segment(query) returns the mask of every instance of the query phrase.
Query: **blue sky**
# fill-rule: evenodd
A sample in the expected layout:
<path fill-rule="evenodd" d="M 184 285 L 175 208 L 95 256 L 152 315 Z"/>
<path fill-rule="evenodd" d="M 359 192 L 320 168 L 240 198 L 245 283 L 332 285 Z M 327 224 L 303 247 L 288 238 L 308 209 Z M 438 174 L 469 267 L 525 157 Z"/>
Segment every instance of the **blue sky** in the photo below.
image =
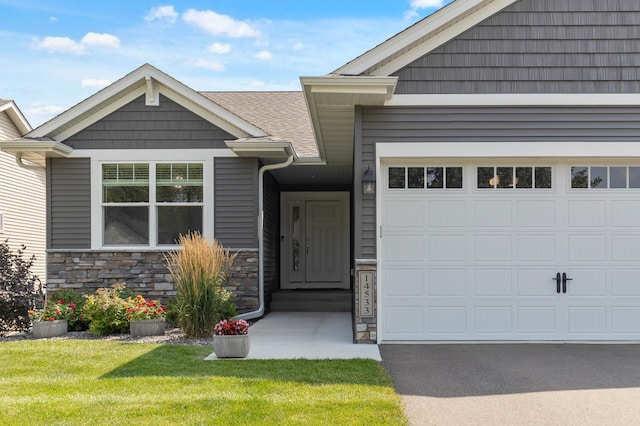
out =
<path fill-rule="evenodd" d="M 186 1 L 108 0 L 0 0 L 0 99 L 14 99 L 34 128 L 143 64 L 150 63 L 196 90 L 300 90 L 299 77 L 327 74 L 450 2 L 452 0 L 313 0 L 234 0 Z"/>

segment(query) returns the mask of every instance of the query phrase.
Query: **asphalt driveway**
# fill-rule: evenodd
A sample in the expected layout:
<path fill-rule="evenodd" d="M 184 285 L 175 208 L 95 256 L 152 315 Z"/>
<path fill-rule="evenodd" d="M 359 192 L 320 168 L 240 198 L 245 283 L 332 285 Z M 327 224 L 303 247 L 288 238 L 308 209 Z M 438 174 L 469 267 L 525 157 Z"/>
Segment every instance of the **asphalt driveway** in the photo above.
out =
<path fill-rule="evenodd" d="M 460 345 L 384 345 L 380 347 L 383 364 L 394 378 L 396 390 L 403 398 L 407 415 L 412 425 L 640 425 L 640 345 L 528 344 L 464 344 Z"/>

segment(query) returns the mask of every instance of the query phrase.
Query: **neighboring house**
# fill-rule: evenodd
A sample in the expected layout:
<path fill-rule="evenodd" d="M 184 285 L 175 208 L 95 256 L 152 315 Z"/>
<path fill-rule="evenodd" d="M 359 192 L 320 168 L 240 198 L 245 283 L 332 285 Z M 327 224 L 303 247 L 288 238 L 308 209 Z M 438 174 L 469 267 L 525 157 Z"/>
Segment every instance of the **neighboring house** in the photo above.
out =
<path fill-rule="evenodd" d="M 31 271 L 39 277 L 44 285 L 46 278 L 46 217 L 45 202 L 46 198 L 45 169 L 28 161 L 22 161 L 13 155 L 0 151 L 0 241 L 8 240 L 9 245 L 14 252 L 26 246 L 22 259 L 28 260 L 35 255 L 35 260 Z M 28 122 L 14 101 L 0 99 L 0 141 L 6 141 L 18 139 L 32 130 Z"/>
<path fill-rule="evenodd" d="M 198 228 L 232 249 L 241 249 L 231 284 L 243 311 L 261 315 L 277 289 L 352 288 L 357 341 L 640 341 L 640 49 L 640 10 L 635 0 L 588 1 L 566 0 L 458 0 L 326 76 L 301 78 L 303 93 L 198 93 L 147 64 L 32 132 L 22 139 L 38 162 L 46 160 L 48 173 L 49 287 L 93 287 L 124 280 L 151 295 L 168 296 L 173 290 L 161 260 L 179 233 Z"/>

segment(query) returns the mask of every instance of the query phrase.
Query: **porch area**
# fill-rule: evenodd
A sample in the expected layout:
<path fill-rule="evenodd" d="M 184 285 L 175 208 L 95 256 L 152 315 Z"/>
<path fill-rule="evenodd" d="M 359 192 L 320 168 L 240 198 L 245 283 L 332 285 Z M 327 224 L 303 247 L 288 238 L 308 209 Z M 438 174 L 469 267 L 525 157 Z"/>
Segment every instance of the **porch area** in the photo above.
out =
<path fill-rule="evenodd" d="M 350 359 L 361 358 L 382 361 L 378 346 L 374 344 L 353 344 L 353 326 L 350 312 L 272 312 L 250 327 L 251 347 L 247 359 Z M 205 360 L 219 360 L 213 352 Z"/>

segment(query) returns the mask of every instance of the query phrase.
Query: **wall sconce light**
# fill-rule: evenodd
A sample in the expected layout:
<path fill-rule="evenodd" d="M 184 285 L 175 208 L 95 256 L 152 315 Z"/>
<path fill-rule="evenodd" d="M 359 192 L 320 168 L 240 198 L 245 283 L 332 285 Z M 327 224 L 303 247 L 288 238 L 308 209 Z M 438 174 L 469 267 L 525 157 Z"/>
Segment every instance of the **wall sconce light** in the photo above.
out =
<path fill-rule="evenodd" d="M 362 179 L 363 190 L 363 194 L 369 195 L 371 194 L 375 194 L 375 188 L 376 184 L 375 177 L 373 170 L 369 167 L 364 171 Z"/>

